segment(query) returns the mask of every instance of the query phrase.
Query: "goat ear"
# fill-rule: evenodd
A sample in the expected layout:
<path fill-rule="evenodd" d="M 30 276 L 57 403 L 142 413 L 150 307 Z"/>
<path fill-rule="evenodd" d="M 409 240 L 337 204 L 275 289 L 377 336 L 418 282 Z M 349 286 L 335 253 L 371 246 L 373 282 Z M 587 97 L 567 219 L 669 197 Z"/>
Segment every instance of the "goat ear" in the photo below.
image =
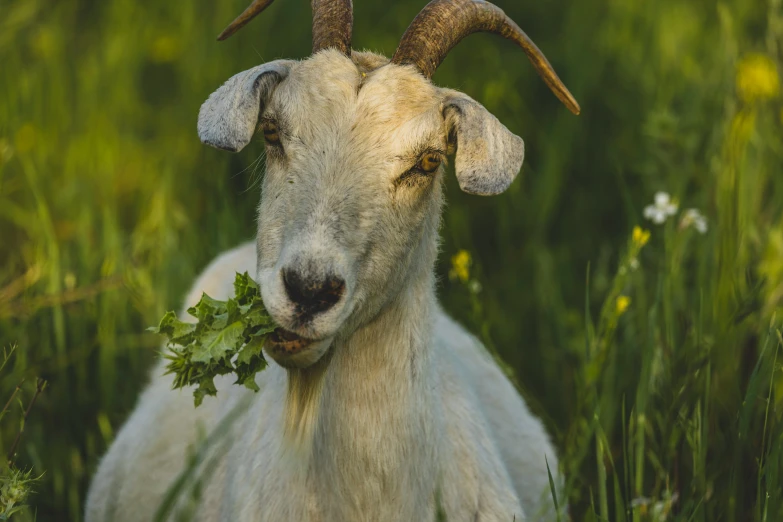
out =
<path fill-rule="evenodd" d="M 467 193 L 479 195 L 495 195 L 501 193 L 507 189 L 520 171 L 524 157 L 524 143 L 521 138 L 512 133 L 479 103 L 465 95 L 460 94 L 447 97 L 443 103 L 442 113 L 445 120 L 450 151 L 456 147 L 455 158 L 455 170 L 461 189 Z"/>
<path fill-rule="evenodd" d="M 203 103 L 199 112 L 197 128 L 199 136 L 202 142 L 213 147 L 233 152 L 241 151 L 252 139 L 258 119 L 275 88 L 287 75 L 292 62 L 288 60 L 279 60 L 258 66 L 235 75 L 228 80 Z"/>

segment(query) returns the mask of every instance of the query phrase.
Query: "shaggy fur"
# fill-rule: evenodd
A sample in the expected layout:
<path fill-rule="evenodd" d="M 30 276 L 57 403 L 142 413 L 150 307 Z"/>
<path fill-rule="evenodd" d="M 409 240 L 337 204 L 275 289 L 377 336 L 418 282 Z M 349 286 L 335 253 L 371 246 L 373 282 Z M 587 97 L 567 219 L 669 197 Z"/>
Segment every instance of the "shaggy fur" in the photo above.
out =
<path fill-rule="evenodd" d="M 189 449 L 247 397 L 251 400 L 232 426 L 227 443 L 215 449 L 203 473 L 199 502 L 189 519 L 208 521 L 433 521 L 440 509 L 450 521 L 548 520 L 552 515 L 545 458 L 556 473 L 557 457 L 543 428 L 477 340 L 443 313 L 436 300 L 433 267 L 437 253 L 444 167 L 428 175 L 413 169 L 423 153 L 456 154 L 456 173 L 465 191 L 488 195 L 506 189 L 522 166 L 523 144 L 480 105 L 463 94 L 435 87 L 411 66 L 399 66 L 371 53 L 353 53 L 352 59 L 328 49 L 300 62 L 281 61 L 234 76 L 205 103 L 198 122 L 201 139 L 222 148 L 241 149 L 253 127 L 247 110 L 277 125 L 283 147 L 269 145 L 256 242 L 223 254 L 206 269 L 187 298 L 186 305 L 194 304 L 203 292 L 220 299 L 230 295 L 235 272 L 255 272 L 267 308 L 281 327 L 316 341 L 295 359 L 281 355 L 256 379 L 261 391 L 255 395 L 227 379 L 217 379 L 218 395 L 194 409 L 190 390 L 173 391 L 160 363 L 138 405 L 99 466 L 87 499 L 87 521 L 149 521 L 170 486 L 186 465 Z M 295 270 L 315 280 L 334 273 L 346 283 L 339 303 L 303 323 L 285 290 L 281 270 Z"/>

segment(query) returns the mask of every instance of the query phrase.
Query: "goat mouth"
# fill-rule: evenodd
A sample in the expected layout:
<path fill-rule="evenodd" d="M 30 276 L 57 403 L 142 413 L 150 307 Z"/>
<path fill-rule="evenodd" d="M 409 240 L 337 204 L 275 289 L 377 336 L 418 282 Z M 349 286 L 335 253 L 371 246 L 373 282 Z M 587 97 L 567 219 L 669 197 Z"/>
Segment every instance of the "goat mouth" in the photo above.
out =
<path fill-rule="evenodd" d="M 316 341 L 302 337 L 295 333 L 279 327 L 268 336 L 266 343 L 266 349 L 274 354 L 291 356 L 298 353 L 311 345 Z"/>

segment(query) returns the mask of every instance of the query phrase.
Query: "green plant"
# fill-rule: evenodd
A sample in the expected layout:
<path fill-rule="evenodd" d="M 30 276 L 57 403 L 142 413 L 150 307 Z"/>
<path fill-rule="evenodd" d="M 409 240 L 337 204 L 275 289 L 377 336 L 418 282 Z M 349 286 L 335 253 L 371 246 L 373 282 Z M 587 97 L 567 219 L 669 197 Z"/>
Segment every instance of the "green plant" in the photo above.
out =
<path fill-rule="evenodd" d="M 35 486 L 44 475 L 34 476 L 32 469 L 24 470 L 18 468 L 15 463 L 17 449 L 21 440 L 29 415 L 39 396 L 46 386 L 46 381 L 42 379 L 37 379 L 36 386 L 32 397 L 25 408 L 18 396 L 22 390 L 23 382 L 16 386 L 0 412 L 0 420 L 4 419 L 16 398 L 22 412 L 18 430 L 8 451 L 6 459 L 0 467 L 0 520 L 8 520 L 12 515 L 26 511 L 29 506 L 26 503 Z M 15 344 L 9 349 L 3 349 L 3 359 L 0 365 L 0 372 L 3 371 L 17 349 Z"/>
<path fill-rule="evenodd" d="M 255 374 L 267 366 L 262 350 L 266 338 L 276 327 L 263 305 L 258 285 L 245 273 L 236 275 L 234 284 L 235 296 L 225 301 L 215 300 L 204 293 L 198 303 L 186 311 L 197 320 L 196 324 L 179 320 L 174 312 L 168 311 L 161 320 L 159 326 L 148 330 L 168 336 L 169 352 L 163 356 L 168 359 L 167 372 L 174 375 L 174 389 L 195 385 L 194 396 L 195 406 L 199 406 L 206 395 L 213 396 L 217 393 L 213 379 L 219 375 L 234 373 L 237 378 L 236 382 L 256 392 Z"/>
<path fill-rule="evenodd" d="M 651 521 L 654 509 L 675 522 L 783 520 L 782 372 L 777 336 L 783 314 L 783 160 L 780 81 L 783 14 L 780 0 L 659 0 L 652 2 L 609 0 L 522 2 L 494 0 L 536 40 L 583 107 L 580 118 L 561 110 L 513 45 L 481 36 L 456 48 L 433 77 L 436 84 L 458 88 L 482 103 L 527 144 L 524 171 L 504 196 L 483 199 L 462 194 L 451 172 L 444 178 L 448 202 L 443 218 L 439 292 L 444 308 L 495 349 L 555 438 L 568 487 L 557 498 L 575 520 Z M 279 56 L 308 56 L 310 15 L 301 0 L 275 2 L 266 15 L 225 43 L 213 38 L 247 4 L 246 0 L 173 2 L 0 0 L 0 346 L 20 345 L 0 380 L 0 396 L 8 399 L 23 380 L 26 407 L 38 375 L 50 382 L 27 420 L 15 462 L 20 470 L 47 470 L 27 500 L 40 520 L 81 521 L 86 490 L 98 460 L 130 413 L 160 350 L 160 337 L 143 331 L 179 303 L 209 259 L 255 235 L 258 173 L 263 172 L 263 143 L 255 142 L 235 156 L 205 148 L 196 137 L 195 118 L 202 101 L 231 75 Z M 390 54 L 424 0 L 356 1 L 354 45 Z M 661 189 L 702 210 L 710 225 L 705 236 L 679 230 L 679 222 L 643 223 L 643 206 Z M 617 293 L 614 285 L 636 225 L 651 229 L 651 236 Z M 450 285 L 451 257 L 463 249 L 472 253 L 471 279 Z M 6 451 L 17 434 L 24 408 L 10 407 L 0 426 Z M 630 299 L 614 325 L 600 320 L 604 309 L 616 315 L 620 295 Z M 32 519 L 22 509 L 14 518 Z"/>

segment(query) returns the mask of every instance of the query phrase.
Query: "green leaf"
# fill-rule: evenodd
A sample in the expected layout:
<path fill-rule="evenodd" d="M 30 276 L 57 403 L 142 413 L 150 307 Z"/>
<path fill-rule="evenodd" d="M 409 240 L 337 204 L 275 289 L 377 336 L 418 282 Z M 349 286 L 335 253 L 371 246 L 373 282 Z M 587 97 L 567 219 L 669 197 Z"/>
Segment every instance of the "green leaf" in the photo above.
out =
<path fill-rule="evenodd" d="M 245 376 L 241 379 L 241 382 L 237 382 L 237 384 L 242 384 L 247 388 L 255 392 L 258 392 L 260 388 L 258 386 L 255 382 L 255 374 L 258 372 L 253 372 L 253 374 Z"/>
<path fill-rule="evenodd" d="M 227 320 L 229 323 L 233 323 L 237 321 L 241 318 L 241 313 L 240 308 L 236 300 L 229 298 L 226 303 L 226 310 Z"/>
<path fill-rule="evenodd" d="M 215 376 L 233 373 L 238 377 L 235 382 L 257 392 L 259 388 L 255 382 L 256 373 L 268 367 L 262 349 L 268 334 L 274 331 L 276 326 L 263 305 L 258 285 L 247 273 L 236 274 L 234 285 L 235 295 L 225 301 L 216 300 L 204 293 L 196 305 L 188 309 L 188 313 L 197 319 L 196 324 L 181 321 L 174 312 L 167 312 L 161 320 L 159 326 L 147 330 L 168 336 L 169 350 L 163 355 L 168 361 L 165 373 L 173 375 L 173 388 L 196 386 L 194 393 L 195 406 L 201 405 L 205 396 L 215 396 L 217 391 L 213 380 Z"/>
<path fill-rule="evenodd" d="M 256 282 L 246 272 L 243 274 L 236 274 L 234 285 L 236 300 L 243 304 L 244 304 L 255 298 L 260 298 L 260 290 Z"/>
<path fill-rule="evenodd" d="M 252 338 L 242 349 L 239 353 L 237 360 L 236 370 L 237 378 L 236 384 L 241 384 L 255 391 L 259 389 L 255 381 L 255 375 L 266 367 L 267 363 L 263 355 L 262 349 L 265 340 L 265 336 Z"/>
<path fill-rule="evenodd" d="M 238 345 L 242 345 L 244 326 L 239 320 L 218 331 L 209 331 L 205 335 L 197 344 L 192 354 L 191 359 L 196 362 L 201 362 L 208 363 L 213 361 L 217 361 L 225 357 L 227 353 L 235 351 Z"/>
<path fill-rule="evenodd" d="M 277 327 L 272 322 L 266 310 L 261 307 L 256 306 L 249 309 L 246 313 L 242 315 L 242 320 L 248 327 L 263 326 L 267 327 L 271 331 Z"/>
<path fill-rule="evenodd" d="M 238 354 L 237 360 L 237 364 L 250 364 L 254 356 L 255 357 L 262 356 L 262 350 L 265 337 L 253 337 L 249 342 L 242 347 Z"/>
<path fill-rule="evenodd" d="M 194 392 L 194 398 L 195 406 L 199 406 L 202 402 L 205 396 L 216 396 L 217 390 L 214 384 L 213 377 L 204 377 L 199 383 L 198 388 Z"/>
<path fill-rule="evenodd" d="M 226 313 L 226 303 L 212 298 L 205 293 L 203 293 L 201 299 L 195 306 L 191 307 L 187 310 L 188 314 L 196 318 L 200 322 L 205 322 L 211 325 L 211 321 L 217 316 Z"/>
<path fill-rule="evenodd" d="M 161 320 L 158 327 L 151 327 L 146 330 L 155 333 L 164 334 L 168 336 L 170 340 L 181 339 L 194 332 L 197 324 L 180 321 L 174 311 L 168 311 Z"/>

